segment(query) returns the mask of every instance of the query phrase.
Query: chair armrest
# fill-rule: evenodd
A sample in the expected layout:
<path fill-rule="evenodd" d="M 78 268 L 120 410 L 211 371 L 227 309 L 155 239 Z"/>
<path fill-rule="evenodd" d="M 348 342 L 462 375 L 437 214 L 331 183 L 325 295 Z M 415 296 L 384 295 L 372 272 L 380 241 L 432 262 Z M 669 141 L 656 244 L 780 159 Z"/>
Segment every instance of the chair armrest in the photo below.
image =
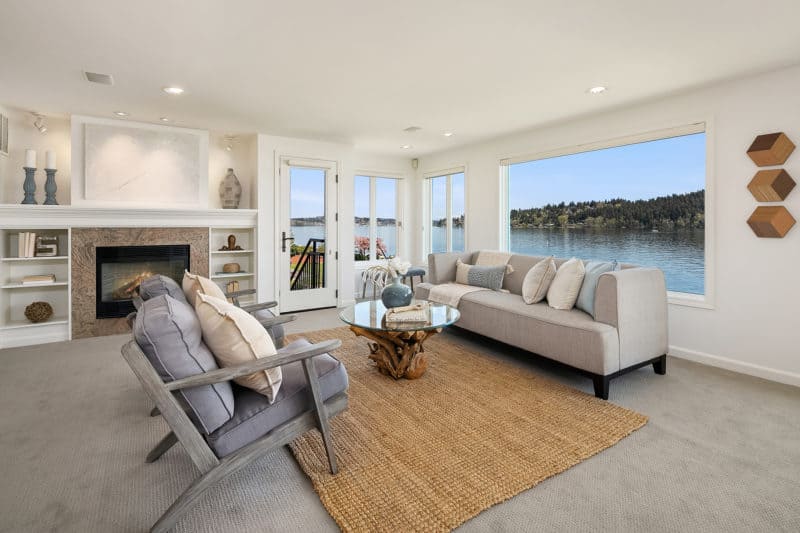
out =
<path fill-rule="evenodd" d="M 660 269 L 652 268 L 631 268 L 602 274 L 599 278 L 595 296 L 595 320 L 616 327 L 618 331 L 621 369 L 666 354 L 668 346 L 668 321 L 667 296 L 664 275 Z"/>
<path fill-rule="evenodd" d="M 341 346 L 341 340 L 330 340 L 303 347 L 299 349 L 295 348 L 291 350 L 280 349 L 275 356 L 264 357 L 244 363 L 199 374 L 170 382 L 164 384 L 167 390 L 173 391 L 193 387 L 229 381 L 239 377 L 302 360 L 329 352 Z"/>
<path fill-rule="evenodd" d="M 469 263 L 474 255 L 470 252 L 464 253 L 452 252 L 450 253 L 436 253 L 428 255 L 428 281 L 433 284 L 438 284 L 455 281 L 456 277 L 456 265 L 459 258 L 462 262 Z"/>
<path fill-rule="evenodd" d="M 256 294 L 256 289 L 242 289 L 242 290 L 226 292 L 225 294 L 227 298 L 232 298 L 241 296 L 248 295 Z"/>
<path fill-rule="evenodd" d="M 280 315 L 278 316 L 262 318 L 257 318 L 260 324 L 266 328 L 274 326 L 278 324 L 287 323 L 293 321 L 297 319 L 297 315 Z"/>
<path fill-rule="evenodd" d="M 269 301 L 271 302 L 258 303 L 246 305 L 240 305 L 241 309 L 249 313 L 253 313 L 259 311 L 273 308 L 277 306 L 277 301 Z"/>

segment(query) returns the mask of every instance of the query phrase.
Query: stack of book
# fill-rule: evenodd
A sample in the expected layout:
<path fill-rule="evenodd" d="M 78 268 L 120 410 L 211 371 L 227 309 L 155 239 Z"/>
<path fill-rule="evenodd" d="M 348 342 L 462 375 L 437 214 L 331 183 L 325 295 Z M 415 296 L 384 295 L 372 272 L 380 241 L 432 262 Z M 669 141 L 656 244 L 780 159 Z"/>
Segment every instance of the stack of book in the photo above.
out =
<path fill-rule="evenodd" d="M 428 310 L 427 302 L 421 302 L 412 305 L 401 307 L 391 308 L 386 311 L 385 318 L 387 325 L 403 325 L 416 324 L 423 325 L 430 324 L 430 316 Z"/>
<path fill-rule="evenodd" d="M 22 232 L 18 234 L 18 257 L 23 258 L 30 258 L 35 257 L 36 243 L 36 234 L 29 232 Z"/>
<path fill-rule="evenodd" d="M 22 278 L 20 283 L 23 285 L 36 285 L 51 284 L 56 282 L 56 276 L 53 274 L 47 274 L 43 275 L 29 275 Z"/>

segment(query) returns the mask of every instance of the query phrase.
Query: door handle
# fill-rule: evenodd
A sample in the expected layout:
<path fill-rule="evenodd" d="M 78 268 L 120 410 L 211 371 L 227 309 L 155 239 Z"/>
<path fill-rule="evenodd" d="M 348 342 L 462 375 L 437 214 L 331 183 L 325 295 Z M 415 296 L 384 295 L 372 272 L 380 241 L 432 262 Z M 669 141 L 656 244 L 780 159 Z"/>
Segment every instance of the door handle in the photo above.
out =
<path fill-rule="evenodd" d="M 286 232 L 284 230 L 282 233 L 282 252 L 286 252 L 286 241 L 290 241 L 294 242 L 294 237 L 289 236 L 289 237 L 286 236 Z"/>

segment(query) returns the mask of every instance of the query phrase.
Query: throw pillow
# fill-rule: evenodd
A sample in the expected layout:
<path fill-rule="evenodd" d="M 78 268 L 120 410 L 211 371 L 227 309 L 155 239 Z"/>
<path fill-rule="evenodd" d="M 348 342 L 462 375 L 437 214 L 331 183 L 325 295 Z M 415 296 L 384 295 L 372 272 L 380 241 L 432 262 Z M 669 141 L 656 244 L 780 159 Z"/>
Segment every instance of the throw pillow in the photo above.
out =
<path fill-rule="evenodd" d="M 523 279 L 522 290 L 522 298 L 526 304 L 532 304 L 540 302 L 547 296 L 548 290 L 556 274 L 557 270 L 553 256 L 551 256 L 540 261 L 529 270 Z"/>
<path fill-rule="evenodd" d="M 201 326 L 203 338 L 221 367 L 231 366 L 275 355 L 276 351 L 273 341 L 263 326 L 250 314 L 224 300 L 198 292 L 195 307 Z M 282 382 L 282 374 L 280 366 L 234 379 L 239 385 L 249 388 L 266 396 L 270 403 L 274 402 Z"/>
<path fill-rule="evenodd" d="M 139 294 L 142 300 L 148 300 L 166 293 L 173 298 L 188 304 L 181 286 L 178 285 L 176 281 L 169 277 L 161 275 L 154 275 L 142 281 L 139 287 Z"/>
<path fill-rule="evenodd" d="M 574 306 L 579 294 L 585 273 L 585 268 L 583 262 L 579 259 L 573 257 L 564 263 L 559 267 L 547 293 L 548 304 L 554 309 L 569 310 Z"/>
<path fill-rule="evenodd" d="M 471 265 L 464 263 L 459 259 L 457 262 L 456 283 L 485 288 L 497 291 L 502 288 L 503 278 L 506 271 L 506 265 L 490 266 L 481 266 Z"/>
<path fill-rule="evenodd" d="M 611 262 L 606 262 L 588 261 L 585 266 L 585 277 L 577 300 L 575 306 L 589 314 L 594 318 L 595 291 L 600 277 L 604 273 L 619 269 L 617 261 Z"/>
<path fill-rule="evenodd" d="M 197 305 L 195 295 L 199 292 L 206 295 L 225 300 L 226 298 L 225 294 L 219 286 L 210 279 L 185 271 L 182 283 L 182 288 L 188 303 L 193 306 Z"/>

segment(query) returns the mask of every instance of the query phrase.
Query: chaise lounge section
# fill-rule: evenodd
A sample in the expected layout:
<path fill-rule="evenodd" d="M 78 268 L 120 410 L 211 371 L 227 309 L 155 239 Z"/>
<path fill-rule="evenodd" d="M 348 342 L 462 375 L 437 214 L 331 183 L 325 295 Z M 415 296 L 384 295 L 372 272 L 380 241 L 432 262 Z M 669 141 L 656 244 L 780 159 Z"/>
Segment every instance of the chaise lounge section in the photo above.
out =
<path fill-rule="evenodd" d="M 580 309 L 560 310 L 551 308 L 546 301 L 529 305 L 521 297 L 523 280 L 528 270 L 545 257 L 514 254 L 508 261 L 514 271 L 503 279 L 503 291 L 482 290 L 462 296 L 458 308 L 462 316 L 456 326 L 564 364 L 592 378 L 596 397 L 608 400 L 610 380 L 651 363 L 657 374 L 665 374 L 668 341 L 667 324 L 667 297 L 664 276 L 660 269 L 624 265 L 621 269 L 600 275 L 595 294 L 595 318 Z M 456 281 L 456 262 L 473 263 L 474 253 L 441 253 L 428 255 L 429 280 L 417 286 L 415 293 L 416 299 L 427 299 L 433 285 Z M 559 267 L 566 259 L 556 259 Z"/>

